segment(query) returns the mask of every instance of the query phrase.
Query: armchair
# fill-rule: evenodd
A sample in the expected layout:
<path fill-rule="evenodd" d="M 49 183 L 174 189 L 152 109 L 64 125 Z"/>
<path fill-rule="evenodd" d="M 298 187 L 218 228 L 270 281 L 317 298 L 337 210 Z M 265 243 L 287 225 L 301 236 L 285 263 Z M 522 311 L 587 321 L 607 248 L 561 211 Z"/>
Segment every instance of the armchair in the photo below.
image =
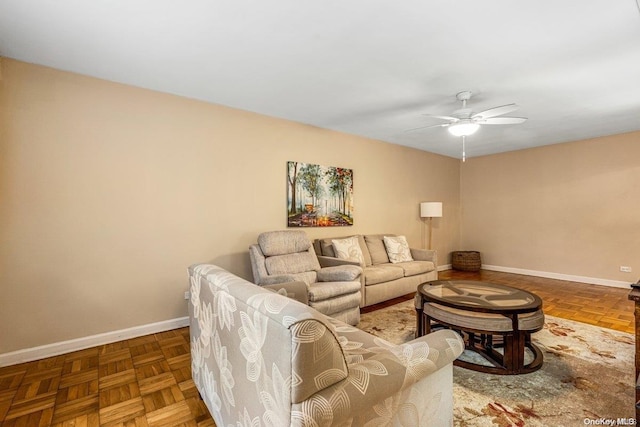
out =
<path fill-rule="evenodd" d="M 360 318 L 361 285 L 360 276 L 363 270 L 359 267 L 351 265 L 327 267 L 322 268 L 319 263 L 312 243 L 304 231 L 290 230 L 266 232 L 258 235 L 258 242 L 249 247 L 254 283 L 261 286 L 298 281 L 306 282 L 308 293 L 308 305 L 324 314 L 352 325 L 358 325 Z"/>
<path fill-rule="evenodd" d="M 453 426 L 453 361 L 463 352 L 464 344 L 459 335 L 450 330 L 441 330 L 400 345 L 395 345 L 334 319 L 329 318 L 303 304 L 256 286 L 214 265 L 199 264 L 189 267 L 190 289 L 189 314 L 191 342 L 191 364 L 193 381 L 217 426 L 287 426 L 310 427 L 355 426 Z"/>

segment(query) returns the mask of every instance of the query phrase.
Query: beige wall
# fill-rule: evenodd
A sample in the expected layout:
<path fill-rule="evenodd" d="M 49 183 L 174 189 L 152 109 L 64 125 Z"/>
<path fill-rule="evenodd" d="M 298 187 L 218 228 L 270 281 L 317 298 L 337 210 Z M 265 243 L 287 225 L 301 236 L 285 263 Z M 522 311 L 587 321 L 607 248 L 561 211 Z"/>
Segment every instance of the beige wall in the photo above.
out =
<path fill-rule="evenodd" d="M 186 316 L 186 267 L 193 262 L 214 262 L 246 278 L 251 278 L 247 247 L 261 231 L 286 228 L 286 162 L 290 160 L 353 168 L 355 187 L 355 226 L 347 228 L 307 229 L 311 238 L 360 233 L 385 232 L 405 234 L 412 246 L 421 246 L 421 223 L 417 209 L 420 201 L 444 201 L 444 217 L 434 221 L 434 245 L 443 255 L 459 247 L 459 163 L 456 159 L 303 125 L 10 60 L 2 58 L 0 88 L 0 323 L 1 327 L 0 354 L 7 352 Z"/>
<path fill-rule="evenodd" d="M 463 249 L 481 250 L 484 264 L 631 283 L 640 277 L 640 132 L 631 133 L 470 159 L 461 166 L 461 191 L 462 209 L 461 232 Z M 632 274 L 619 272 L 620 266 L 632 266 Z"/>

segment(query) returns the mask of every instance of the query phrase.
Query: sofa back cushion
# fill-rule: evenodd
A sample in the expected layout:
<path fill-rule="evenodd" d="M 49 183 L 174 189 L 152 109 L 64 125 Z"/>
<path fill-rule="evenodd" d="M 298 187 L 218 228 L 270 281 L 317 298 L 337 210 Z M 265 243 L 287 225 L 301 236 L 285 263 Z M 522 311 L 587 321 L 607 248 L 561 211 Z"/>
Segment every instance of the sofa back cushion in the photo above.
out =
<path fill-rule="evenodd" d="M 293 274 L 319 270 L 320 266 L 314 251 L 308 250 L 303 252 L 284 255 L 272 256 L 266 257 L 265 262 L 266 269 L 269 275 L 289 274 Z"/>
<path fill-rule="evenodd" d="M 390 262 L 383 239 L 385 234 L 372 234 L 373 235 L 365 235 L 364 239 L 372 260 L 372 265 L 382 264 Z M 393 234 L 387 234 L 385 236 L 396 236 Z"/>
<path fill-rule="evenodd" d="M 292 230 L 284 230 L 282 231 L 274 231 L 262 233 L 258 236 L 258 243 L 264 255 L 268 257 L 273 256 L 289 254 L 307 251 L 313 245 L 304 231 Z"/>
<path fill-rule="evenodd" d="M 318 239 L 317 242 L 319 242 L 320 254 L 321 255 L 332 257 L 337 257 L 334 248 L 333 244 L 333 240 L 338 239 L 342 240 L 352 236 L 346 236 L 344 237 L 334 237 L 330 238 Z"/>

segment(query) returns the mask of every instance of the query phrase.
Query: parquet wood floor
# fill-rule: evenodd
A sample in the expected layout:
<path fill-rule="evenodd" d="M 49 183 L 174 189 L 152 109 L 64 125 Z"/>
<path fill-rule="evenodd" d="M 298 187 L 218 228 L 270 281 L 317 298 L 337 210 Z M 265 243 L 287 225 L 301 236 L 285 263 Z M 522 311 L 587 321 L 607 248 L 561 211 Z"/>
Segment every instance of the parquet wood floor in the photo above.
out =
<path fill-rule="evenodd" d="M 139 426 L 197 427 L 215 426 L 191 379 L 189 332 L 187 327 L 92 348 L 23 364 L 0 368 L 0 426 L 48 427 Z M 634 332 L 633 303 L 627 300 L 628 290 L 504 273 L 485 271 L 474 273 L 447 271 L 439 273 L 441 279 L 468 279 L 500 283 L 532 291 L 543 299 L 545 313 L 556 316 L 632 333 Z"/>
<path fill-rule="evenodd" d="M 215 426 L 191 379 L 190 345 L 188 327 L 141 337 L 24 364 L 0 368 L 0 416 L 1 426 L 47 427 L 138 426 L 196 427 Z"/>

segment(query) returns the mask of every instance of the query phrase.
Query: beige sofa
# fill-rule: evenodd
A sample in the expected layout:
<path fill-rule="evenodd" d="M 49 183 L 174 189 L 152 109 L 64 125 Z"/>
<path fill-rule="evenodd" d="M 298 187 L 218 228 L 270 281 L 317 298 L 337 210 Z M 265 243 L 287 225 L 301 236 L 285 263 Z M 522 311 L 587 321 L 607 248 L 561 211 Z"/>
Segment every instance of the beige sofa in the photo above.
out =
<path fill-rule="evenodd" d="M 334 249 L 333 240 L 342 239 L 346 237 L 339 237 L 316 239 L 313 245 L 321 266 L 325 267 L 348 264 L 359 265 L 364 269 L 361 278 L 361 300 L 360 307 L 364 307 L 415 292 L 419 284 L 438 279 L 437 266 L 437 256 L 436 251 L 410 248 L 413 261 L 396 263 L 391 263 L 383 240 L 384 236 L 397 236 L 393 234 L 371 234 L 369 235 L 356 235 L 364 259 L 364 263 L 337 258 Z"/>
<path fill-rule="evenodd" d="M 305 304 L 253 284 L 213 265 L 200 264 L 189 267 L 190 289 L 189 313 L 191 342 L 192 377 L 216 424 L 220 426 L 241 425 L 302 426 L 451 426 L 453 406 L 453 376 L 452 362 L 463 352 L 463 343 L 459 335 L 447 329 L 429 334 L 402 345 L 395 345 L 318 312 Z"/>

